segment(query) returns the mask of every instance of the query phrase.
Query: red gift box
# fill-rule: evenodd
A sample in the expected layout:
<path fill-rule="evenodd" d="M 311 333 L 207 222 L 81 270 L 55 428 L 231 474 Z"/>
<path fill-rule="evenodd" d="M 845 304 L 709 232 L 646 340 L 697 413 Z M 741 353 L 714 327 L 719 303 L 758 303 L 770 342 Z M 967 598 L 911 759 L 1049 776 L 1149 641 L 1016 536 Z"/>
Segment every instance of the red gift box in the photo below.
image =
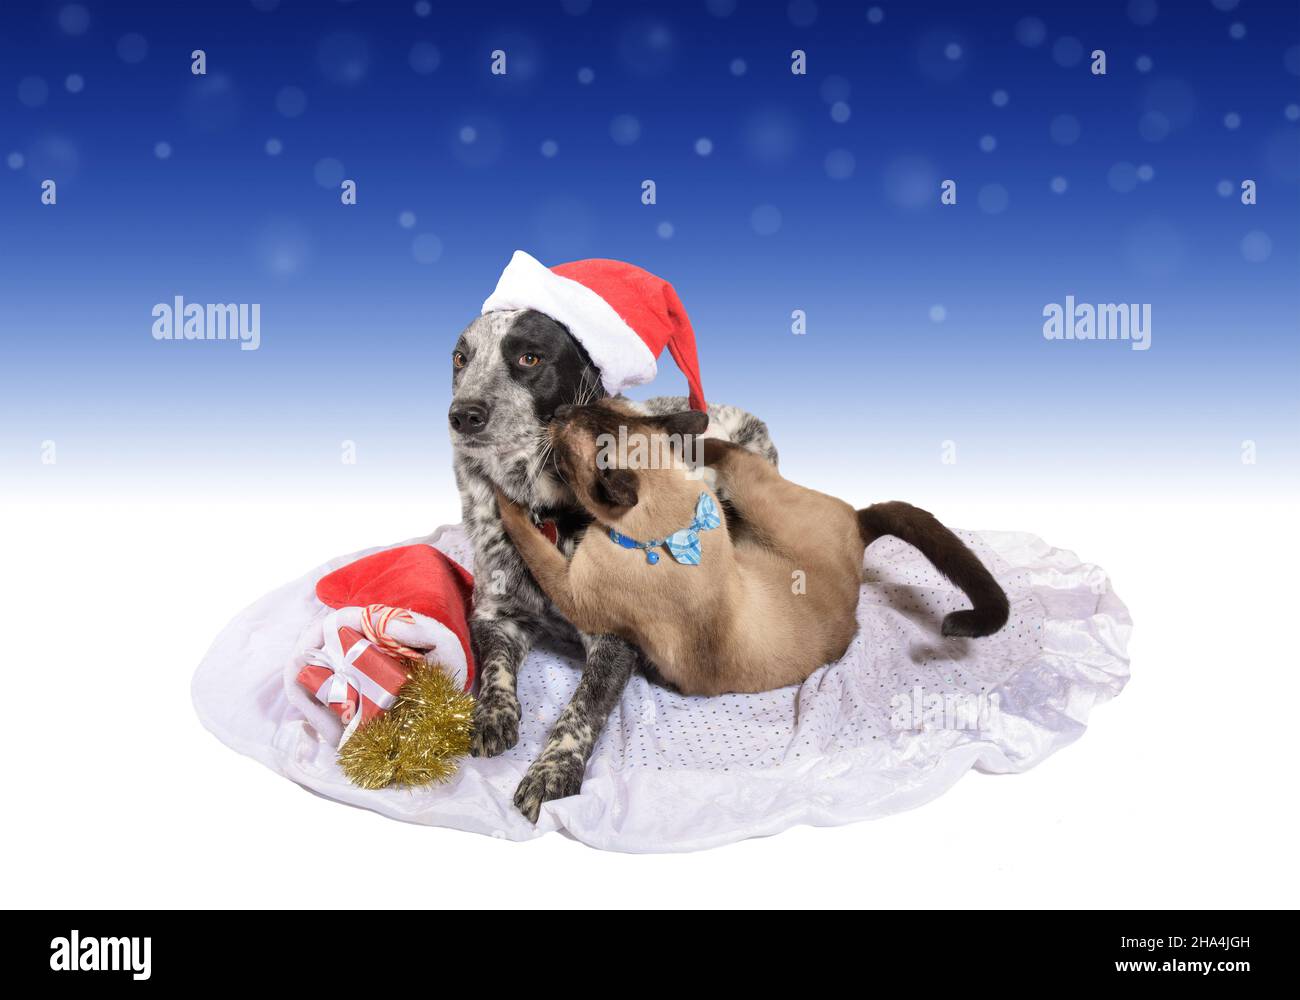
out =
<path fill-rule="evenodd" d="M 383 713 L 392 705 L 400 688 L 408 678 L 407 669 L 397 658 L 381 650 L 355 630 L 347 626 L 338 626 L 332 614 L 325 622 L 325 648 L 309 653 L 309 663 L 300 670 L 297 680 L 340 717 L 346 726 L 341 744 L 350 737 L 358 725 Z"/>

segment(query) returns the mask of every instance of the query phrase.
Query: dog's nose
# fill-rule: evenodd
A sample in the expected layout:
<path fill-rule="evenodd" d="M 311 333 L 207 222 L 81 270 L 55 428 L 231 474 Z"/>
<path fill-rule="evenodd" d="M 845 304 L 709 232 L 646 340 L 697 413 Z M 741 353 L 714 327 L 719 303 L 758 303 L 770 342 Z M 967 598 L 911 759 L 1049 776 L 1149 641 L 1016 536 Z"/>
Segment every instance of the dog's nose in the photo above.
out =
<path fill-rule="evenodd" d="M 449 413 L 449 421 L 452 429 L 459 433 L 468 435 L 481 432 L 488 424 L 490 412 L 485 404 L 476 401 L 453 403 Z"/>
<path fill-rule="evenodd" d="M 572 405 L 567 404 L 556 407 L 552 417 L 557 420 L 564 420 L 570 417 L 574 408 Z"/>

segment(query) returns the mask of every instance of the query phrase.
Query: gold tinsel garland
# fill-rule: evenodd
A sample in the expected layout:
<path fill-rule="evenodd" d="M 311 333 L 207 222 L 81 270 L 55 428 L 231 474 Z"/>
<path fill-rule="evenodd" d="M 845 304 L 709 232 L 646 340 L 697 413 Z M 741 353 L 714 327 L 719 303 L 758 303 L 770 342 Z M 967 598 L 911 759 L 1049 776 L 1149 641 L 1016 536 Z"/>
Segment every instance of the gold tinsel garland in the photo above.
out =
<path fill-rule="evenodd" d="M 459 687 L 442 668 L 415 661 L 405 661 L 411 672 L 389 711 L 360 726 L 339 751 L 337 760 L 348 779 L 362 788 L 377 789 L 395 785 L 414 786 L 446 781 L 456 772 L 458 759 L 469 753 L 474 698 Z"/>

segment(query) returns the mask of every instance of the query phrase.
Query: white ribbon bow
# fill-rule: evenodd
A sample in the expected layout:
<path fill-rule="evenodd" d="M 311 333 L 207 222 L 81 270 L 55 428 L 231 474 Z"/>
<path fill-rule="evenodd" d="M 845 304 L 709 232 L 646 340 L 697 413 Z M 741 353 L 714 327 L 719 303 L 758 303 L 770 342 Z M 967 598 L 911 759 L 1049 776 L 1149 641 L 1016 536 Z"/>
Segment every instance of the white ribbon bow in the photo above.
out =
<path fill-rule="evenodd" d="M 356 661 L 370 648 L 378 648 L 369 640 L 361 637 L 346 652 L 342 648 L 339 632 L 340 625 L 335 612 L 326 617 L 324 624 L 324 648 L 309 651 L 306 656 L 308 663 L 333 671 L 314 694 L 325 705 L 350 704 L 349 689 L 354 688 L 358 694 L 354 712 L 348 721 L 338 745 L 340 749 L 354 733 L 362 720 L 362 698 L 368 699 L 382 710 L 388 710 L 397 697 L 383 688 L 371 678 L 356 668 Z"/>

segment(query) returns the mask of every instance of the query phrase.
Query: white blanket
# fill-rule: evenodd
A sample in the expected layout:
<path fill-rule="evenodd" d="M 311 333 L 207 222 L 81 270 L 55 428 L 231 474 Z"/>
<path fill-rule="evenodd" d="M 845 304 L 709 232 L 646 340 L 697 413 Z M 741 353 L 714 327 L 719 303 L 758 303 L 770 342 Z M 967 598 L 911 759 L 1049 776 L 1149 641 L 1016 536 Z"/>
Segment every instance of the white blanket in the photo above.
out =
<path fill-rule="evenodd" d="M 801 685 L 761 694 L 686 698 L 634 675 L 595 747 L 580 795 L 544 804 L 536 827 L 514 809 L 511 795 L 578 681 L 582 662 L 572 650 L 535 649 L 518 676 L 522 717 L 519 745 L 496 759 L 465 758 L 451 783 L 424 788 L 366 791 L 349 784 L 335 764 L 335 746 L 286 695 L 284 675 L 293 673 L 305 639 L 328 610 L 313 595 L 318 578 L 374 549 L 337 558 L 251 604 L 220 633 L 193 678 L 193 699 L 202 723 L 226 744 L 322 795 L 398 819 L 522 840 L 558 829 L 596 848 L 635 852 L 695 850 L 778 832 L 796 824 L 831 825 L 879 817 L 923 804 L 941 794 L 970 769 L 995 773 L 1025 771 L 1081 735 L 1093 704 L 1119 694 L 1129 676 L 1125 649 L 1132 621 L 1102 571 L 1025 533 L 961 533 L 1007 589 L 1012 608 L 1009 624 L 997 635 L 979 640 L 943 639 L 939 619 L 965 601 L 913 548 L 888 537 L 870 546 L 858 614 L 860 630 L 843 659 L 820 669 Z M 472 552 L 461 527 L 449 525 L 425 539 L 472 570 Z"/>

